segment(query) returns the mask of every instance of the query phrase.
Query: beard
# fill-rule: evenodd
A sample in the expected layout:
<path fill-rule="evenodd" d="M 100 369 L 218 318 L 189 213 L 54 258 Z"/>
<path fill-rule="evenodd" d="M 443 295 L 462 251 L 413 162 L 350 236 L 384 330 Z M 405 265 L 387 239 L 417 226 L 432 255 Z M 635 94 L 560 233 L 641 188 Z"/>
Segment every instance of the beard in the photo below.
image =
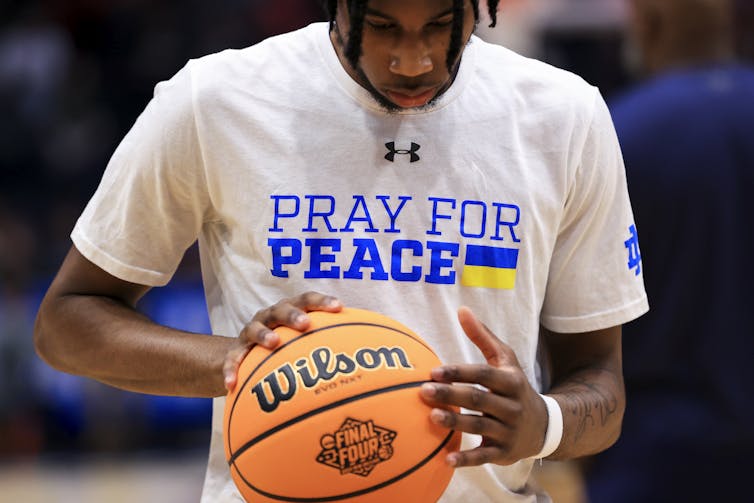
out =
<path fill-rule="evenodd" d="M 355 68 L 351 67 L 359 77 L 361 81 L 359 83 L 363 88 L 367 90 L 374 100 L 388 113 L 395 114 L 399 112 L 403 109 L 390 101 L 375 88 L 364 72 L 362 68 L 359 66 Z"/>
<path fill-rule="evenodd" d="M 354 66 L 344 58 L 341 61 L 348 65 L 350 69 L 357 77 L 357 83 L 369 93 L 370 95 L 384 111 L 390 114 L 397 114 L 407 109 L 399 106 L 394 103 L 376 89 L 360 65 Z M 439 92 L 427 103 L 419 107 L 414 107 L 410 110 L 424 110 L 432 107 L 449 86 L 447 86 Z M 333 30 L 335 34 L 337 44 L 339 45 L 341 53 L 344 53 L 345 44 L 338 25 L 336 23 Z M 455 67 L 455 71 L 457 71 L 460 61 L 460 57 Z"/>
<path fill-rule="evenodd" d="M 406 108 L 398 106 L 387 98 L 376 89 L 361 68 L 361 66 L 353 69 L 361 79 L 360 85 L 369 92 L 372 97 L 380 106 L 385 112 L 392 114 L 396 114 L 406 110 L 425 110 L 431 108 L 437 101 L 443 93 L 445 91 L 438 92 L 430 101 L 423 105 L 418 107 Z"/>

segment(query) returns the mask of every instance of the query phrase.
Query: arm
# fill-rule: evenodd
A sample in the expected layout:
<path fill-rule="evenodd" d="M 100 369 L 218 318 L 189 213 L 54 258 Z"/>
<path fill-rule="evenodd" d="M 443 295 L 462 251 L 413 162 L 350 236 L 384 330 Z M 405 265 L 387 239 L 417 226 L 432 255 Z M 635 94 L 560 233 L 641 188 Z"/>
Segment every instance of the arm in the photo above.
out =
<path fill-rule="evenodd" d="M 222 367 L 224 358 L 235 339 L 189 333 L 158 325 L 136 311 L 135 304 L 149 290 L 147 286 L 126 282 L 111 275 L 83 257 L 76 248 L 72 247 L 44 298 L 38 312 L 34 330 L 35 345 L 39 356 L 56 369 L 91 378 L 116 387 L 132 391 L 168 395 L 210 397 L 224 394 Z"/>
<path fill-rule="evenodd" d="M 559 447 L 549 458 L 558 460 L 575 458 L 599 452 L 611 446 L 619 438 L 626 401 L 622 371 L 621 326 L 587 333 L 565 334 L 551 332 L 543 329 L 544 340 L 550 354 L 552 377 L 552 386 L 547 393 L 558 401 L 563 413 L 564 433 Z"/>
<path fill-rule="evenodd" d="M 472 466 L 486 463 L 509 464 L 536 455 L 542 448 L 548 422 L 545 403 L 528 381 L 511 348 L 501 341 L 465 307 L 459 310 L 459 320 L 466 334 L 479 348 L 487 360 L 487 365 L 446 365 L 435 370 L 432 376 L 438 382 L 423 386 L 422 395 L 430 404 L 458 406 L 483 413 L 483 415 L 461 414 L 435 408 L 430 415 L 433 422 L 458 430 L 483 436 L 483 442 L 479 447 L 449 455 L 448 462 L 455 466 Z M 619 434 L 625 402 L 622 376 L 620 326 L 603 330 L 578 334 L 558 334 L 545 331 L 545 337 L 552 357 L 553 387 L 548 394 L 557 400 L 563 412 L 564 431 L 560 446 L 549 458 L 565 459 L 583 456 L 604 450 L 615 442 Z M 482 385 L 484 389 L 466 384 Z"/>
<path fill-rule="evenodd" d="M 35 346 L 41 358 L 58 370 L 91 378 L 122 389 L 153 394 L 202 397 L 221 396 L 234 387 L 240 363 L 253 345 L 259 344 L 269 348 L 276 346 L 279 340 L 271 329 L 283 325 L 299 330 L 305 330 L 310 322 L 305 312 L 314 310 L 337 311 L 343 307 L 337 299 L 315 292 L 309 292 L 280 302 L 256 313 L 236 337 L 212 336 L 181 331 L 156 324 L 134 309 L 137 302 L 150 287 L 127 282 L 111 275 L 85 258 L 76 248 L 72 247 L 40 306 L 34 329 Z"/>

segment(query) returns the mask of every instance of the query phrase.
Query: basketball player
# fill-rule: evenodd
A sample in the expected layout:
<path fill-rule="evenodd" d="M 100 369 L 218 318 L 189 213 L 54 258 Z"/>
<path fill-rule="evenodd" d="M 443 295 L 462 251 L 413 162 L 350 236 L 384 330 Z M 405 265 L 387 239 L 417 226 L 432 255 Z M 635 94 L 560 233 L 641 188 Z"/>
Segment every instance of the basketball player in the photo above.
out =
<path fill-rule="evenodd" d="M 427 339 L 447 366 L 437 370 L 421 395 L 431 404 L 454 404 L 471 410 L 460 415 L 434 410 L 430 420 L 467 433 L 461 451 L 450 454 L 446 462 L 459 468 L 441 501 L 546 501 L 529 476 L 536 458 L 568 459 L 604 450 L 618 438 L 624 406 L 621 361 L 621 325 L 647 311 L 636 232 L 627 193 L 621 155 L 608 111 L 598 91 L 573 75 L 484 42 L 472 35 L 481 5 L 472 0 L 334 0 L 327 3 L 330 21 L 265 41 L 245 50 L 224 52 L 193 61 L 169 81 L 157 86 L 154 98 L 113 155 L 100 186 L 72 232 L 73 245 L 40 308 L 35 334 L 38 351 L 52 366 L 126 389 L 166 395 L 221 397 L 234 385 L 238 363 L 254 343 L 274 348 L 276 325 L 305 330 L 311 310 L 337 311 L 344 305 L 376 310 L 398 319 Z M 168 283 L 185 250 L 198 238 L 213 336 L 185 333 L 154 324 L 137 313 L 133 306 L 149 288 Z M 217 401 L 203 502 L 238 501 L 222 451 L 222 397 Z M 541 336 L 551 355 L 551 384 L 544 381 L 537 359 Z M 497 1 L 488 6 L 494 21 Z"/>

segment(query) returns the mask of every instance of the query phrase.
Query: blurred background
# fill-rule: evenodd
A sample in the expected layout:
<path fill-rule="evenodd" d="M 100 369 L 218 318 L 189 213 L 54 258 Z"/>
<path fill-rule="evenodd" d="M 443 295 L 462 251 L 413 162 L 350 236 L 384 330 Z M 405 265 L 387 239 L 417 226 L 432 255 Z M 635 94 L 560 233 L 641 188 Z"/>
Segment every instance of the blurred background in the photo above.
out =
<path fill-rule="evenodd" d="M 198 501 L 208 449 L 210 400 L 156 397 L 125 392 L 52 370 L 35 356 L 31 338 L 34 315 L 43 294 L 70 244 L 68 233 L 95 188 L 111 153 L 149 100 L 155 84 L 172 76 L 187 60 L 231 47 L 242 47 L 324 18 L 316 0 L 213 0 L 0 0 L 0 502 Z M 482 21 L 478 33 L 485 38 L 579 74 L 599 88 L 608 100 L 637 81 L 635 51 L 627 41 L 627 10 L 625 0 L 502 0 L 498 28 L 488 29 Z M 195 250 L 191 249 L 170 286 L 150 292 L 139 307 L 158 322 L 188 330 L 209 331 Z M 555 481 L 560 502 L 585 500 L 576 469 L 569 465 L 541 475 L 546 482 Z M 740 56 L 753 58 L 751 1 L 740 2 L 734 36 Z"/>

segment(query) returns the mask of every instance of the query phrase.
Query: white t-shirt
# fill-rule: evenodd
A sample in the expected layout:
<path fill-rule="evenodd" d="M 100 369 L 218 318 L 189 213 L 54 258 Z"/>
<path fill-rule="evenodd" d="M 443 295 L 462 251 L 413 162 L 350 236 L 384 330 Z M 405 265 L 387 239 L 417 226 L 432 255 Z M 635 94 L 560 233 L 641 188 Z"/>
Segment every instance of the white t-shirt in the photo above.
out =
<path fill-rule="evenodd" d="M 113 156 L 101 184 L 71 234 L 75 245 L 86 257 L 115 276 L 131 282 L 157 286 L 168 283 L 186 249 L 198 238 L 208 308 L 214 334 L 235 336 L 256 311 L 286 297 L 312 290 L 336 295 L 347 305 L 380 311 L 411 327 L 431 344 L 444 362 L 484 362 L 479 350 L 465 337 L 456 320 L 457 307 L 467 305 L 513 349 L 533 385 L 540 387 L 536 356 L 540 323 L 555 332 L 585 332 L 625 323 L 648 310 L 621 155 L 609 114 L 599 92 L 576 76 L 473 37 L 465 52 L 457 78 L 448 91 L 429 109 L 388 114 L 343 70 L 330 43 L 327 24 L 319 23 L 243 50 L 231 50 L 192 61 L 172 79 L 156 86 L 155 96 Z M 529 482 L 531 460 L 512 465 L 458 469 L 442 501 L 537 501 L 536 489 Z M 211 449 L 203 501 L 238 501 L 222 448 L 223 397 L 215 400 Z M 479 441 L 466 434 L 465 445 Z"/>

